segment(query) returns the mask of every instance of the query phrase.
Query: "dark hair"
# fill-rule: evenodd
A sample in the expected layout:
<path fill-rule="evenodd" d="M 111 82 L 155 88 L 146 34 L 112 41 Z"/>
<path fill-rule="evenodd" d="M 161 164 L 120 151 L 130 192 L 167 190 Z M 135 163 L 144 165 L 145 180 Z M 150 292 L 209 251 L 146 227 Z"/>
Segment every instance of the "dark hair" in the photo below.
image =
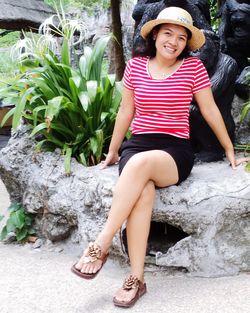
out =
<path fill-rule="evenodd" d="M 154 57 L 156 54 L 155 40 L 153 38 L 153 32 L 158 32 L 162 24 L 158 24 L 160 25 L 155 26 L 148 35 L 145 41 L 145 49 L 142 51 L 135 52 L 133 56 L 136 57 L 136 56 L 147 57 Z M 177 58 L 178 59 L 182 59 L 187 57 L 191 54 L 189 54 L 190 50 L 187 44 L 183 51 L 182 52 Z M 190 40 L 192 36 L 192 34 L 190 30 L 186 28 L 185 29 L 186 31 L 188 36 L 188 40 Z"/>

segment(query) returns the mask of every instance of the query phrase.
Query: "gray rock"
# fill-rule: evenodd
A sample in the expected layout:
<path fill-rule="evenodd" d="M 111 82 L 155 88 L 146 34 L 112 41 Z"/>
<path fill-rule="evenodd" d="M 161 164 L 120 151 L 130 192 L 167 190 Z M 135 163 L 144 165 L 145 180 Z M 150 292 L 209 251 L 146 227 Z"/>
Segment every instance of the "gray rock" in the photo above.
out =
<path fill-rule="evenodd" d="M 246 172 L 242 166 L 233 171 L 226 161 L 221 162 L 196 165 L 188 179 L 179 186 L 173 186 L 169 188 L 158 189 L 153 211 L 152 221 L 159 226 L 164 225 L 181 231 L 183 236 L 172 241 L 166 236 L 160 239 L 157 245 L 149 248 L 157 252 L 155 258 L 151 257 L 149 261 L 161 266 L 186 268 L 192 275 L 208 276 L 234 275 L 241 271 L 250 271 L 250 265 L 250 174 Z M 84 167 L 72 159 L 72 172 L 70 176 L 65 175 L 63 161 L 60 151 L 34 154 L 35 142 L 29 138 L 26 130 L 22 126 L 11 138 L 7 146 L 0 151 L 0 175 L 8 190 L 12 201 L 21 201 L 28 212 L 35 213 L 42 218 L 38 219 L 44 236 L 53 242 L 72 236 L 72 241 L 77 242 L 81 245 L 86 245 L 86 242 L 94 240 L 104 224 L 111 205 L 112 191 L 118 176 L 116 165 L 100 171 L 99 166 Z M 118 234 L 113 241 L 112 254 L 124 257 Z"/>
<path fill-rule="evenodd" d="M 31 28 L 33 32 L 37 30 L 42 22 L 47 18 L 56 13 L 55 11 L 42 0 L 0 0 L 1 9 L 0 12 L 0 28 L 6 29 L 19 30 L 29 29 Z"/>
<path fill-rule="evenodd" d="M 43 243 L 43 240 L 41 239 L 37 239 L 33 245 L 32 243 L 32 248 L 34 249 L 38 249 L 42 247 Z"/>

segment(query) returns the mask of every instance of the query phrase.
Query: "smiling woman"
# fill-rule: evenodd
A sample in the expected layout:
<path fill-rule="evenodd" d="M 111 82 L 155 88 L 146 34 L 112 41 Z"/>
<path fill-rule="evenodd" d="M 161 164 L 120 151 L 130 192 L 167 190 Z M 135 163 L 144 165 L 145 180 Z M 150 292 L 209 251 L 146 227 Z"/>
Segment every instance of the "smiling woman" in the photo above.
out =
<path fill-rule="evenodd" d="M 119 172 L 120 176 L 114 190 L 111 208 L 107 221 L 94 243 L 89 244 L 82 257 L 72 268 L 72 272 L 85 279 L 92 279 L 98 274 L 107 259 L 113 237 L 125 221 L 131 270 L 122 287 L 116 293 L 113 299 L 114 305 L 122 307 L 130 307 L 148 290 L 144 281 L 144 262 L 146 251 L 156 187 L 167 187 L 173 185 L 178 185 L 188 177 L 193 167 L 194 157 L 189 138 L 189 109 L 192 98 L 196 99 L 203 116 L 220 141 L 233 168 L 245 160 L 235 160 L 233 146 L 212 95 L 208 75 L 203 64 L 197 57 L 183 57 L 184 49 L 195 50 L 204 45 L 205 39 L 202 31 L 193 26 L 192 18 L 188 12 L 180 8 L 170 7 L 161 11 L 156 19 L 148 22 L 141 28 L 141 34 L 144 39 L 150 38 L 148 54 L 139 57 L 135 57 L 128 61 L 123 78 L 123 94 L 106 160 L 102 163 L 102 169 L 119 161 Z M 122 142 L 130 126 L 132 130 L 132 136 L 128 141 Z"/>

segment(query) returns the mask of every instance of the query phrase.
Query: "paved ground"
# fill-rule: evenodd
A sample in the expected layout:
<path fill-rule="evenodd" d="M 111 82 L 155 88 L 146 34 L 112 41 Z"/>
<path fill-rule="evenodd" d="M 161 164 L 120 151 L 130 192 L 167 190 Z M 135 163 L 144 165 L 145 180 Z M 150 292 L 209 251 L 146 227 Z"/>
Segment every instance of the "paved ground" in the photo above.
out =
<path fill-rule="evenodd" d="M 0 313 L 111 313 L 122 312 L 123 309 L 114 307 L 112 303 L 112 296 L 119 287 L 128 269 L 114 261 L 108 260 L 100 274 L 92 281 L 87 281 L 73 275 L 69 269 L 78 257 L 78 250 L 68 246 L 63 246 L 63 252 L 51 252 L 49 248 L 45 246 L 41 249 L 33 249 L 30 243 L 22 246 L 15 244 L 7 245 L 0 243 Z M 129 312 L 152 313 L 156 312 L 167 313 L 250 313 L 250 275 L 246 273 L 237 276 L 208 279 L 204 278 L 195 278 L 179 272 L 171 273 L 155 267 L 148 267 L 145 275 L 148 288 L 148 292 Z M 5 188 L 0 179 L 0 214 L 6 214 L 6 209 L 9 204 L 9 199 Z"/>

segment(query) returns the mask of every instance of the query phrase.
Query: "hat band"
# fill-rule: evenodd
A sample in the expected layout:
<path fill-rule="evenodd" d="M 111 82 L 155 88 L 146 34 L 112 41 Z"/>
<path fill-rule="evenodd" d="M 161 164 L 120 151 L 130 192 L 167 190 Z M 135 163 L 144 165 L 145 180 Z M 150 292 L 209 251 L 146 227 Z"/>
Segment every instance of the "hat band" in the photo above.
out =
<path fill-rule="evenodd" d="M 177 20 L 184 23 L 191 25 L 193 25 L 193 23 L 189 20 L 184 17 L 180 16 L 177 16 L 176 20 Z"/>

